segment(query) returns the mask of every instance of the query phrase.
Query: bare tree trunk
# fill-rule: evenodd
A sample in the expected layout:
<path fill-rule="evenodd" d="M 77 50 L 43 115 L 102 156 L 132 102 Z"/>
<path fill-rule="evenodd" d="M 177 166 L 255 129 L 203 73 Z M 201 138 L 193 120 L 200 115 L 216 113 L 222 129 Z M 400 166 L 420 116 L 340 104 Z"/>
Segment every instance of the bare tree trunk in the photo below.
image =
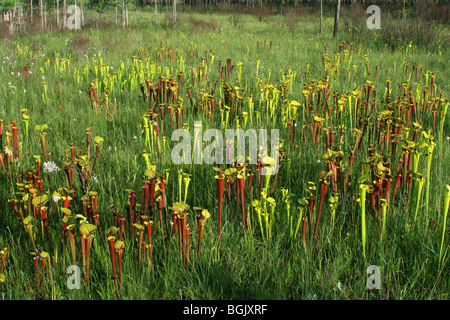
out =
<path fill-rule="evenodd" d="M 44 5 L 44 27 L 48 26 L 47 25 L 47 2 L 45 2 Z"/>
<path fill-rule="evenodd" d="M 15 27 L 15 23 L 14 19 L 15 21 L 16 9 L 17 3 L 14 4 L 14 8 L 13 10 L 11 15 L 10 13 L 10 30 L 12 34 L 14 32 L 16 28 Z"/>
<path fill-rule="evenodd" d="M 157 18 L 158 14 L 157 5 L 157 0 L 155 0 L 155 26 L 157 26 L 158 22 L 158 16 Z"/>
<path fill-rule="evenodd" d="M 176 18 L 177 20 L 176 14 L 177 0 L 173 0 L 173 26 L 177 25 L 176 24 Z"/>
<path fill-rule="evenodd" d="M 17 26 L 17 30 L 23 30 L 23 5 L 20 1 L 20 3 L 16 3 L 17 7 Z"/>
<path fill-rule="evenodd" d="M 56 0 L 56 17 L 57 29 L 60 29 L 60 20 L 59 5 L 59 0 Z"/>
<path fill-rule="evenodd" d="M 33 0 L 30 0 L 30 12 L 31 26 L 33 23 Z"/>
<path fill-rule="evenodd" d="M 81 19 L 81 25 L 84 26 L 84 18 L 83 5 L 84 4 L 80 3 Z"/>
<path fill-rule="evenodd" d="M 406 6 L 406 2 L 407 1 L 403 0 L 403 5 L 402 16 L 402 20 L 405 21 L 406 19 L 406 9 L 405 4 Z"/>
<path fill-rule="evenodd" d="M 76 16 L 75 20 L 76 22 L 76 29 L 80 28 L 79 22 L 80 24 L 79 16 Z M 77 0 L 74 1 L 75 9 L 75 13 L 78 13 L 79 15 L 79 11 L 77 11 Z"/>
<path fill-rule="evenodd" d="M 262 0 L 260 0 L 261 10 L 259 18 L 260 23 L 262 20 L 262 9 L 263 5 Z"/>
<path fill-rule="evenodd" d="M 44 30 L 44 21 L 43 6 L 43 0 L 41 0 L 39 1 L 40 5 L 40 9 L 41 21 L 41 28 L 43 32 Z"/>
<path fill-rule="evenodd" d="M 115 23 L 117 27 L 118 21 L 118 9 L 116 4 L 115 9 Z"/>
<path fill-rule="evenodd" d="M 320 0 L 320 33 L 322 33 L 323 29 L 323 0 Z"/>
<path fill-rule="evenodd" d="M 341 0 L 336 0 L 336 10 L 334 26 L 333 37 L 335 37 L 338 31 L 339 25 L 340 8 L 340 4 Z"/>
<path fill-rule="evenodd" d="M 126 20 L 125 11 L 125 5 L 124 0 L 122 0 L 122 24 L 124 29 L 125 27 L 125 18 Z"/>
<path fill-rule="evenodd" d="M 128 4 L 126 4 L 126 27 L 128 27 L 128 21 L 129 23 L 128 16 Z"/>
<path fill-rule="evenodd" d="M 65 29 L 67 25 L 67 15 L 66 4 L 66 0 L 63 0 L 63 28 Z"/>
<path fill-rule="evenodd" d="M 15 32 L 14 31 L 14 25 L 13 16 L 11 10 L 9 10 L 7 14 L 8 18 L 7 20 L 9 21 L 9 28 L 11 33 Z"/>

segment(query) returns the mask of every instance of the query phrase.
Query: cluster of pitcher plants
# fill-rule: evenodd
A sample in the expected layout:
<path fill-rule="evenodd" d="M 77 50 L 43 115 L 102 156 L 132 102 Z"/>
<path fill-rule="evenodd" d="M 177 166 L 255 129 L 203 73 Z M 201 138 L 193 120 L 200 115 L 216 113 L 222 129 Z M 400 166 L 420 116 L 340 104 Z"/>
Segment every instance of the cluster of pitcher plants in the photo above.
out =
<path fill-rule="evenodd" d="M 53 282 L 54 266 L 62 260 L 77 265 L 81 256 L 84 285 L 90 286 L 94 247 L 104 249 L 111 259 L 110 278 L 119 297 L 124 277 L 124 255 L 133 256 L 138 269 L 154 272 L 158 264 L 155 253 L 163 248 L 154 243 L 173 244 L 183 269 L 201 257 L 202 249 L 227 246 L 222 241 L 226 223 L 236 223 L 243 231 L 242 235 L 256 237 L 269 247 L 274 238 L 283 237 L 292 250 L 313 250 L 324 238 L 332 235 L 345 210 L 356 215 L 361 243 L 360 252 L 365 259 L 372 242 L 383 243 L 394 218 L 393 207 L 405 207 L 407 227 L 419 232 L 418 226 L 429 225 L 433 209 L 440 208 L 439 265 L 444 265 L 447 249 L 445 236 L 450 197 L 450 185 L 433 198 L 431 190 L 433 174 L 442 163 L 442 146 L 445 140 L 445 120 L 449 104 L 433 73 L 404 62 L 400 71 L 408 80 L 398 84 L 387 79 L 383 87 L 377 88 L 378 65 L 373 68 L 366 57 L 363 69 L 367 80 L 361 86 L 343 90 L 335 88 L 336 80 L 344 77 L 352 80 L 357 67 L 351 63 L 352 56 L 361 54 L 344 43 L 333 58 L 325 51 L 323 57 L 323 79 L 312 79 L 309 63 L 301 77 L 301 88 L 294 70 L 282 70 L 280 80 L 273 83 L 270 70 L 262 72 L 258 58 L 255 68 L 255 92 L 249 92 L 243 78 L 243 64 L 216 60 L 212 50 L 187 72 L 183 55 L 161 42 L 161 49 L 148 52 L 142 48 L 129 67 L 123 63 L 113 72 L 100 54 L 82 69 L 70 67 L 70 59 L 57 56 L 42 67 L 41 72 L 61 74 L 80 86 L 88 81 L 90 86 L 82 88 L 94 114 L 104 113 L 110 118 L 116 110 L 123 91 L 139 95 L 143 115 L 138 127 L 145 143 L 140 147 L 145 150 L 137 156 L 144 164 L 146 170 L 136 173 L 141 176 L 139 190 L 126 189 L 120 190 L 126 201 L 125 205 L 103 193 L 95 182 L 108 164 L 103 162 L 104 145 L 108 138 L 92 135 L 95 128 L 86 128 L 83 146 L 67 141 L 64 154 L 58 155 L 49 150 L 49 125 L 35 123 L 36 117 L 29 116 L 26 109 L 21 110 L 22 124 L 16 119 L 7 124 L 0 120 L 0 169 L 10 196 L 0 200 L 9 205 L 1 215 L 15 215 L 15 227 L 22 228 L 29 241 L 21 248 L 28 252 L 35 274 L 35 285 L 44 297 L 44 284 Z M 203 193 L 209 187 L 216 198 L 208 204 L 189 203 L 193 198 L 191 180 L 197 179 L 195 166 L 177 167 L 170 163 L 170 132 L 182 128 L 189 130 L 194 117 L 220 129 L 280 128 L 277 159 L 271 158 L 266 150 L 258 149 L 258 159 L 235 158 L 233 163 L 225 165 L 206 165 L 210 181 L 200 181 Z M 312 167 L 306 176 L 290 177 L 292 164 L 311 158 L 318 155 L 317 163 L 300 165 L 305 169 Z M 1 252 L 0 283 L 7 282 L 8 249 L 4 247 Z M 44 105 L 51 107 L 45 82 L 42 97 Z M 30 155 L 30 143 L 38 141 L 39 152 Z M 198 59 L 198 49 L 196 54 L 185 52 L 185 58 Z M 213 73 L 218 75 L 216 83 L 210 81 Z M 63 108 L 62 103 L 56 97 L 58 108 Z M 65 89 L 58 84 L 58 94 Z"/>

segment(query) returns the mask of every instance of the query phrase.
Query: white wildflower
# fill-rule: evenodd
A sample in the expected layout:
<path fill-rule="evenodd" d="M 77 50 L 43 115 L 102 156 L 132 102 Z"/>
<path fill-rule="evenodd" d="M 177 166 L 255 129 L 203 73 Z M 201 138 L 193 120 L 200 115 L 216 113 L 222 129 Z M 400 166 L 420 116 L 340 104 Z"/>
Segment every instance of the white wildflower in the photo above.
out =
<path fill-rule="evenodd" d="M 56 172 L 60 171 L 60 168 L 52 161 L 46 161 L 48 162 L 44 162 L 43 167 L 44 165 L 44 172 L 49 173 Z"/>
<path fill-rule="evenodd" d="M 12 151 L 9 147 L 5 147 L 5 154 L 7 154 L 9 156 L 13 156 L 13 152 Z"/>

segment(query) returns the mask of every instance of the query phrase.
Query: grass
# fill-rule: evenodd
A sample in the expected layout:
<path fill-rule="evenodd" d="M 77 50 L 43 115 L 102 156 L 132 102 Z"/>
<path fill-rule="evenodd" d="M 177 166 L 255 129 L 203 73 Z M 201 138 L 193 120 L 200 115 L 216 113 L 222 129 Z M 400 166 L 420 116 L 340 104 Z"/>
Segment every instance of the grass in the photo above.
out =
<path fill-rule="evenodd" d="M 43 155 L 35 125 L 48 124 L 47 147 L 52 159 L 61 169 L 69 143 L 86 152 L 86 128 L 104 139 L 90 188 L 97 192 L 101 228 L 102 232 L 115 224 L 110 206 L 114 203 L 119 213 L 126 217 L 127 188 L 137 192 L 137 202 L 141 203 L 141 189 L 147 165 L 142 154 L 147 149 L 158 173 L 170 172 L 166 190 L 168 208 L 179 200 L 177 174 L 179 169 L 192 174 L 186 204 L 209 209 L 212 218 L 206 222 L 200 257 L 196 255 L 196 221 L 194 212 L 189 210 L 190 242 L 190 260 L 184 269 L 177 236 L 162 237 L 160 228 L 153 232 L 154 271 L 149 267 L 147 249 L 142 249 L 143 257 L 140 270 L 138 264 L 138 244 L 127 224 L 119 299 L 397 299 L 447 299 L 450 286 L 448 270 L 448 235 L 441 266 L 439 260 L 445 186 L 450 181 L 446 165 L 449 161 L 448 120 L 434 137 L 438 147 L 434 149 L 431 177 L 427 177 L 425 153 L 420 159 L 418 171 L 431 181 L 428 215 L 425 214 L 424 199 L 419 203 L 417 223 L 408 210 L 410 198 L 404 184 L 398 192 L 395 203 L 388 206 L 386 229 L 382 243 L 380 239 L 382 223 L 367 201 L 366 206 L 366 250 L 362 252 L 360 210 L 356 202 L 370 141 L 366 133 L 356 157 L 347 193 L 340 186 L 334 228 L 330 228 L 329 190 L 324 202 L 316 243 L 312 246 L 312 229 L 307 228 L 307 246 L 301 245 L 302 227 L 294 240 L 290 242 L 281 187 L 293 194 L 291 213 L 296 219 L 299 211 L 297 200 L 307 196 L 308 180 L 319 186 L 320 171 L 328 171 L 323 155 L 324 132 L 320 135 L 318 147 L 313 146 L 306 126 L 308 144 L 303 143 L 301 132 L 313 117 L 306 110 L 304 87 L 327 77 L 333 94 L 351 93 L 357 86 L 363 93 L 369 79 L 375 86 L 376 108 L 369 123 L 374 126 L 376 117 L 385 107 L 385 88 L 387 79 L 392 81 L 392 100 L 399 96 L 401 84 L 408 82 L 412 65 L 417 64 L 418 72 L 410 83 L 414 91 L 418 83 L 423 90 L 428 70 L 436 76 L 436 90 L 446 98 L 449 80 L 448 47 L 434 53 L 406 42 L 394 50 L 386 49 L 370 38 L 366 43 L 355 43 L 344 33 L 332 39 L 332 17 L 325 17 L 323 34 L 317 34 L 318 20 L 308 15 L 302 16 L 294 31 L 287 29 L 286 18 L 280 15 L 266 16 L 261 23 L 257 16 L 243 15 L 237 20 L 226 14 L 184 13 L 175 28 L 134 23 L 132 14 L 130 29 L 90 27 L 78 32 L 25 35 L 0 43 L 0 116 L 6 129 L 13 120 L 17 121 L 22 156 L 12 163 L 13 174 L 0 172 L 0 200 L 3 204 L 0 222 L 0 246 L 9 248 L 4 270 L 5 282 L 0 284 L 1 299 L 117 299 L 110 256 L 97 231 L 91 248 L 89 285 L 85 286 L 82 276 L 80 291 L 67 289 L 67 267 L 72 264 L 69 245 L 61 241 L 62 226 L 60 206 L 53 217 L 53 201 L 49 201 L 49 220 L 50 236 L 55 249 L 52 253 L 41 233 L 39 217 L 34 221 L 37 246 L 50 253 L 53 281 L 46 274 L 44 296 L 38 286 L 31 254 L 33 248 L 27 233 L 7 202 L 8 198 L 18 198 L 17 170 L 25 172 L 36 165 L 34 155 Z M 156 139 L 152 151 L 146 145 L 143 115 L 148 113 L 148 102 L 143 101 L 140 86 L 147 75 L 153 83 L 157 82 L 158 72 L 176 77 L 182 71 L 185 81 L 179 88 L 186 112 L 184 121 L 192 130 L 194 121 L 203 121 L 203 130 L 222 127 L 218 111 L 208 123 L 207 113 L 192 110 L 186 90 L 191 89 L 197 108 L 201 101 L 201 92 L 217 85 L 216 99 L 224 101 L 218 64 L 225 66 L 229 57 L 235 67 L 232 78 L 225 80 L 255 98 L 255 110 L 261 112 L 260 123 L 256 123 L 256 113 L 248 127 L 278 128 L 286 150 L 286 158 L 281 164 L 276 191 L 271 195 L 277 203 L 272 238 L 268 239 L 261 234 L 256 213 L 247 201 L 252 228 L 244 230 L 234 188 L 230 207 L 225 186 L 223 206 L 221 245 L 218 249 L 216 172 L 208 165 L 173 165 L 169 153 L 176 143 L 170 140 L 172 129 L 167 110 L 160 138 L 162 163 L 157 152 Z M 277 86 L 284 83 L 282 78 L 295 73 L 295 79 L 283 99 L 300 101 L 293 145 L 289 144 L 289 134 L 283 117 L 281 100 L 273 117 L 266 117 L 258 85 L 264 90 L 264 81 Z M 333 127 L 336 131 L 335 142 L 339 141 L 338 124 L 346 125 L 342 143 L 335 143 L 344 153 L 342 168 L 346 171 L 348 151 L 352 149 L 357 117 L 351 119 L 347 111 L 340 116 L 333 113 Z M 59 187 L 68 185 L 62 169 L 59 173 L 42 173 L 45 191 L 50 195 Z M 86 91 L 95 80 L 99 98 L 104 107 L 106 101 L 105 88 L 110 88 L 109 99 L 113 111 L 98 110 L 89 102 Z M 366 290 L 368 265 L 379 265 L 381 273 L 382 290 Z M 396 156 L 389 157 L 388 149 L 376 145 L 377 152 L 390 161 L 394 173 L 404 140 L 400 140 Z M 29 118 L 29 143 L 25 141 L 21 112 L 24 107 Z M 431 112 L 422 120 L 417 117 L 424 131 L 433 130 Z M 203 67 L 207 77 L 205 81 L 195 83 L 191 71 L 197 72 Z M 70 203 L 73 214 L 82 213 L 81 202 L 77 200 Z M 78 266 L 82 269 L 80 238 L 76 232 Z M 252 198 L 259 199 L 257 180 L 254 176 Z M 238 83 L 237 62 L 242 62 L 242 84 Z M 75 190 L 79 198 L 83 193 L 76 173 Z M 25 82 L 23 71 L 25 64 L 31 69 Z M 140 64 L 149 66 L 149 70 L 140 74 Z M 161 136 L 166 136 L 166 150 L 162 149 Z M 257 58 L 260 62 L 259 83 L 256 72 Z M 228 128 L 235 128 L 235 120 L 231 117 Z M 245 97 L 242 108 L 249 110 L 248 102 Z M 326 116 L 326 112 L 315 111 L 314 115 Z M 174 52 L 174 59 L 170 60 L 169 50 Z M 95 154 L 94 143 L 90 155 Z M 114 78 L 114 72 L 123 79 Z"/>

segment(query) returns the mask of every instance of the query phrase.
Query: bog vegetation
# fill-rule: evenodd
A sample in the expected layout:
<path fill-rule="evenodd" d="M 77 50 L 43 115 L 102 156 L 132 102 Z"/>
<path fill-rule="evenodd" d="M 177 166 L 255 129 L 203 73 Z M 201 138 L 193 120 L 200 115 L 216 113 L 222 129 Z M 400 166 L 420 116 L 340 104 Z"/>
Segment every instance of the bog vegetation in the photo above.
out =
<path fill-rule="evenodd" d="M 51 29 L 41 32 L 28 30 L 2 31 L 3 40 L 0 45 L 0 291 L 2 299 L 447 299 L 450 292 L 448 214 L 450 200 L 448 94 L 449 25 L 437 19 L 430 23 L 415 7 L 388 11 L 380 30 L 367 30 L 362 5 L 342 9 L 339 33 L 333 38 L 334 9 L 325 6 L 322 33 L 319 28 L 317 12 L 307 7 L 258 7 L 249 3 L 244 14 L 216 5 L 197 10 L 179 5 L 176 25 L 168 20 L 172 12 L 155 23 L 153 8 L 129 9 L 127 26 L 117 25 L 115 8 L 96 12 L 86 7 L 83 27 L 77 31 Z M 229 165 L 172 164 L 172 132 L 180 127 L 194 133 L 194 121 L 201 121 L 204 129 L 279 129 L 278 169 L 271 175 L 262 175 L 262 169 L 274 169 L 270 149 L 260 148 L 256 164 L 248 158 L 237 158 Z M 381 289 L 367 290 L 368 265 L 380 266 Z M 73 289 L 68 282 L 73 265 L 81 271 L 80 289 Z M 234 141 L 227 141 L 222 152 L 231 154 Z M 362 15 L 352 17 L 355 7 L 362 8 Z M 414 20 L 403 19 L 406 11 Z"/>

